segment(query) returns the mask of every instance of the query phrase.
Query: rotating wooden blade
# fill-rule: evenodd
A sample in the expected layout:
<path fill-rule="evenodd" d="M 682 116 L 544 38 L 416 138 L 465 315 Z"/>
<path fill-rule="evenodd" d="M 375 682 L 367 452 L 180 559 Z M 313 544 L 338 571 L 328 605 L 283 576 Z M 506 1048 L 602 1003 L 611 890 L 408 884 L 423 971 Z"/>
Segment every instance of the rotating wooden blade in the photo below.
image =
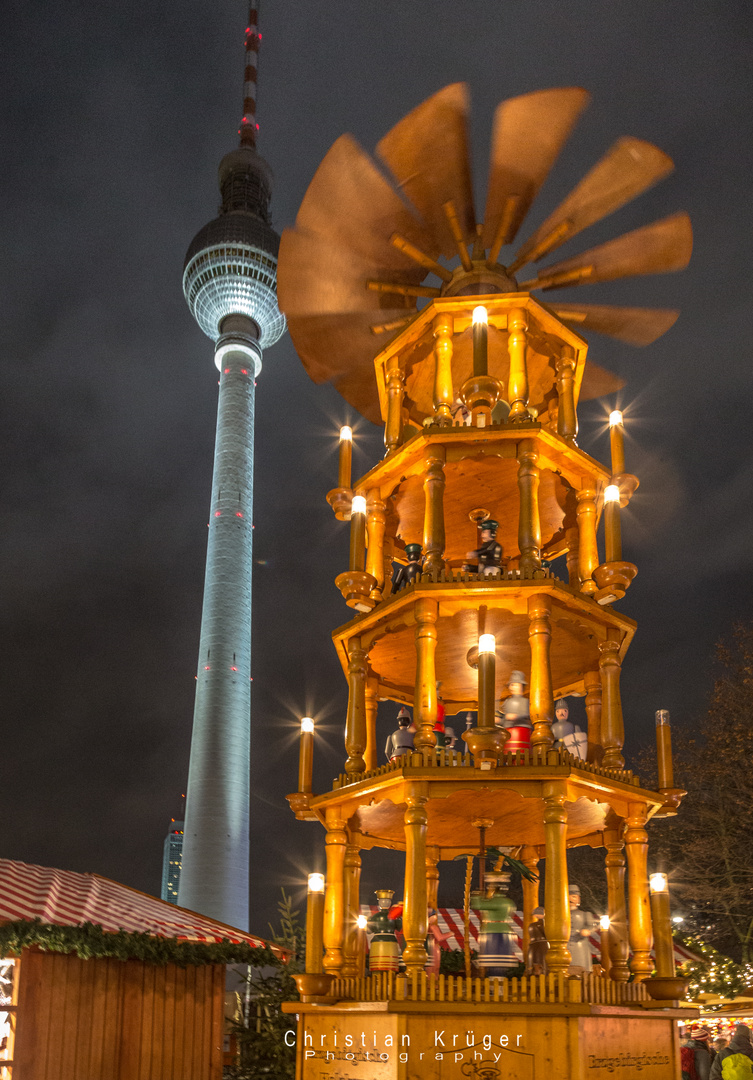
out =
<path fill-rule="evenodd" d="M 591 330 L 637 346 L 645 346 L 654 342 L 673 326 L 679 315 L 679 311 L 668 309 L 656 309 L 615 306 L 552 304 L 551 308 L 557 317 L 579 329 Z"/>
<path fill-rule="evenodd" d="M 488 189 L 482 236 L 484 249 L 491 249 L 490 261 L 495 262 L 501 246 L 511 243 L 537 194 L 558 156 L 579 116 L 590 100 L 590 95 L 582 88 L 559 88 L 531 93 L 502 102 L 495 111 Z"/>
<path fill-rule="evenodd" d="M 517 268 L 542 257 L 588 226 L 607 216 L 655 184 L 674 169 L 673 161 L 662 151 L 652 144 L 633 137 L 624 137 L 619 139 L 523 246 L 516 257 L 513 267 Z"/>
<path fill-rule="evenodd" d="M 541 269 L 538 278 L 518 285 L 522 289 L 551 288 L 600 282 L 632 276 L 670 272 L 682 269 L 688 264 L 692 250 L 692 230 L 689 217 L 685 212 L 680 212 L 629 233 L 574 257 Z"/>
<path fill-rule="evenodd" d="M 458 83 L 446 87 L 421 104 L 393 127 L 377 146 L 377 154 L 395 176 L 399 188 L 417 209 L 426 223 L 439 250 L 448 257 L 457 255 L 457 247 L 443 207 L 449 202 L 453 203 L 465 242 L 470 243 L 475 235 L 475 226 L 467 131 L 469 104 L 467 86 Z"/>
<path fill-rule="evenodd" d="M 587 361 L 584 369 L 579 396 L 579 401 L 592 400 L 615 392 L 623 388 L 625 384 L 624 380 L 606 369 Z"/>

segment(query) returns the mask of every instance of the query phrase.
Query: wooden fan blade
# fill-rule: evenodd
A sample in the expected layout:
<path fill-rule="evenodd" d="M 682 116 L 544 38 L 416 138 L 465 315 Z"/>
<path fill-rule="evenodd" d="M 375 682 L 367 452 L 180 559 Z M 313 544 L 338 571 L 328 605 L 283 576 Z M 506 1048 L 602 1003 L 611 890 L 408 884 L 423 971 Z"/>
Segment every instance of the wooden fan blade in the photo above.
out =
<path fill-rule="evenodd" d="M 606 369 L 587 361 L 583 373 L 579 396 L 579 401 L 591 400 L 613 393 L 623 388 L 625 384 L 624 380 Z"/>
<path fill-rule="evenodd" d="M 644 346 L 653 343 L 673 326 L 679 315 L 678 310 L 612 306 L 552 304 L 552 309 L 557 317 L 579 329 L 591 330 L 637 346 Z"/>
<path fill-rule="evenodd" d="M 369 313 L 371 323 L 388 320 L 381 315 L 384 309 L 401 312 L 416 311 L 415 297 L 368 290 L 367 283 L 378 271 L 387 281 L 412 286 L 425 275 L 426 271 L 409 260 L 393 247 L 387 244 L 385 261 L 376 266 L 370 254 L 366 255 L 334 239 L 326 238 L 320 234 L 296 228 L 285 230 L 281 238 L 278 268 L 277 292 L 280 309 L 288 316 L 338 315 L 348 313 Z M 408 264 L 408 269 L 398 268 L 397 263 Z"/>
<path fill-rule="evenodd" d="M 396 251 L 389 241 L 396 232 L 430 258 L 438 254 L 438 248 L 427 229 L 399 196 L 372 159 L 350 135 L 344 135 L 333 144 L 317 170 L 307 190 L 296 219 L 296 226 L 352 249 L 374 263 L 374 276 L 388 272 L 391 267 L 411 269 L 417 282 L 426 274 L 425 268 L 417 277 L 417 263 L 403 252 Z"/>
<path fill-rule="evenodd" d="M 501 246 L 512 242 L 535 197 L 557 158 L 579 116 L 590 100 L 589 93 L 579 87 L 544 90 L 524 95 L 502 102 L 495 111 L 488 188 L 482 238 L 484 249 L 492 249 L 492 257 L 495 262 Z"/>
<path fill-rule="evenodd" d="M 449 202 L 453 202 L 466 244 L 470 243 L 476 233 L 468 146 L 467 121 L 469 102 L 467 87 L 459 82 L 446 87 L 421 104 L 395 125 L 379 143 L 376 152 L 395 176 L 399 188 L 417 209 L 429 228 L 436 245 L 446 257 L 457 255 L 457 248 L 443 206 Z"/>
<path fill-rule="evenodd" d="M 537 280 L 520 284 L 521 288 L 551 288 L 559 286 L 587 284 L 633 276 L 676 271 L 687 266 L 692 252 L 692 229 L 689 217 L 685 212 L 680 212 L 629 233 L 574 257 L 541 269 Z M 569 280 L 562 280 L 567 275 Z"/>
<path fill-rule="evenodd" d="M 523 246 L 517 256 L 514 265 L 521 266 L 538 259 L 587 227 L 610 214 L 655 184 L 674 169 L 673 161 L 662 151 L 651 143 L 632 137 L 624 137 L 619 139 Z"/>

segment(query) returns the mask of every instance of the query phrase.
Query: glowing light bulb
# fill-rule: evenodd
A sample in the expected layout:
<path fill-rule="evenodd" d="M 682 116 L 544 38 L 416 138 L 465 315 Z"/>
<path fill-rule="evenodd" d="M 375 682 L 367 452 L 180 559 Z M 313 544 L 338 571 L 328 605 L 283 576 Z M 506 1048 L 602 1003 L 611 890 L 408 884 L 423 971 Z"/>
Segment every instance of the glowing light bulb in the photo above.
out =
<path fill-rule="evenodd" d="M 605 931 L 609 930 L 611 922 L 608 915 L 600 916 L 599 922 L 601 931 Z"/>
<path fill-rule="evenodd" d="M 309 717 L 305 717 L 301 719 L 301 733 L 314 733 L 314 720 Z"/>
<path fill-rule="evenodd" d="M 366 499 L 362 496 L 354 496 L 352 500 L 351 513 L 356 514 L 360 513 L 365 515 L 366 511 Z"/>
<path fill-rule="evenodd" d="M 620 499 L 620 488 L 616 485 L 608 485 L 604 492 L 604 503 L 619 503 Z"/>
<path fill-rule="evenodd" d="M 325 879 L 323 874 L 319 873 L 313 873 L 308 875 L 308 891 L 316 893 L 320 893 L 324 892 L 325 886 Z"/>
<path fill-rule="evenodd" d="M 619 425 L 623 425 L 623 415 L 621 411 L 615 410 L 610 413 L 609 418 L 609 423 L 610 427 L 614 427 Z"/>
<path fill-rule="evenodd" d="M 488 324 L 488 313 L 486 307 L 482 306 L 478 306 L 473 309 L 472 316 L 472 321 L 473 325 L 482 324 Z"/>
<path fill-rule="evenodd" d="M 364 915 L 359 915 L 356 920 L 357 928 L 362 931 L 367 928 L 367 917 Z"/>
<path fill-rule="evenodd" d="M 668 891 L 668 879 L 666 874 L 662 873 L 655 873 L 650 876 L 649 883 L 651 892 L 656 893 Z"/>
<path fill-rule="evenodd" d="M 343 440 L 350 441 L 352 440 L 352 429 L 348 426 L 343 426 L 340 430 L 340 440 L 343 441 Z"/>
<path fill-rule="evenodd" d="M 494 653 L 496 646 L 495 636 L 491 634 L 482 634 L 479 638 L 478 649 L 479 653 Z"/>

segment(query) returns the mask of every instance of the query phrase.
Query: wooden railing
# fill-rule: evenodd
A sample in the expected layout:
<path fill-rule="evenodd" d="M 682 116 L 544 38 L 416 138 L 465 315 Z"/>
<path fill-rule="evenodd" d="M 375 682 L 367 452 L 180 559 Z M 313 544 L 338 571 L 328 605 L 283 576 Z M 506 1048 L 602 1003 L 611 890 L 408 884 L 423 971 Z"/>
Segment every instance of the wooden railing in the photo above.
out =
<path fill-rule="evenodd" d="M 415 751 L 404 755 L 375 769 L 351 775 L 341 774 L 333 780 L 333 790 L 409 768 L 447 769 L 452 768 L 473 768 L 473 760 L 470 754 L 443 748 L 437 748 L 433 750 Z M 540 767 L 566 765 L 588 773 L 605 777 L 634 786 L 640 786 L 640 779 L 630 770 L 604 768 L 596 763 L 584 761 L 563 750 L 530 749 L 501 755 L 498 761 L 498 768 L 525 766 Z"/>
<path fill-rule="evenodd" d="M 375 1001 L 446 1002 L 509 1004 L 575 1004 L 584 1003 L 618 1005 L 637 1003 L 648 999 L 643 983 L 618 983 L 595 973 L 567 978 L 563 973 L 534 975 L 507 978 L 495 977 L 473 977 L 468 979 L 460 975 L 428 975 L 424 972 L 408 975 L 391 972 L 377 972 L 360 978 L 352 977 L 335 979 L 329 995 L 330 999 L 365 1002 Z"/>

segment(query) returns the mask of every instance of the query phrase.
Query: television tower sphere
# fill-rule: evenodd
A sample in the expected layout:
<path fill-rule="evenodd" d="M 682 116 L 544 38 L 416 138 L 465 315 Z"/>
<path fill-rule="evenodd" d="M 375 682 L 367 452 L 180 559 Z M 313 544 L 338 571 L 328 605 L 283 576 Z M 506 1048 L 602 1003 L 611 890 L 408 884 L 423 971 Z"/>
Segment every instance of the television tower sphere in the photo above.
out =
<path fill-rule="evenodd" d="M 242 315 L 251 320 L 257 329 L 258 345 L 263 348 L 273 345 L 285 332 L 285 319 L 278 309 L 276 291 L 277 258 L 280 239 L 268 220 L 273 173 L 266 162 L 252 147 L 242 146 L 224 156 L 219 168 L 219 182 L 222 199 L 221 214 L 201 229 L 190 244 L 185 261 L 183 279 L 183 291 L 192 314 L 206 335 L 216 342 L 222 335 L 222 323 L 227 316 Z"/>

